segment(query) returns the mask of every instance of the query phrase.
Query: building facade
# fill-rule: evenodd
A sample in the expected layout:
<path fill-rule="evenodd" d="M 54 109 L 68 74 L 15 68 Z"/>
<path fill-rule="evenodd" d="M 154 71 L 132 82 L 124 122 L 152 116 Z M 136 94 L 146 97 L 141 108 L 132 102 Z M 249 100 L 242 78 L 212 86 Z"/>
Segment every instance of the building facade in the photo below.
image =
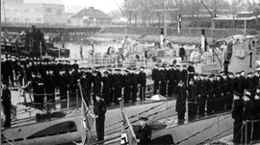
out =
<path fill-rule="evenodd" d="M 108 15 L 103 12 L 99 10 L 94 8 L 95 7 L 90 7 L 81 10 L 76 14 L 71 17 L 70 16 L 69 23 L 71 25 L 90 26 L 108 25 L 111 25 L 112 23 L 112 18 L 108 16 Z"/>
<path fill-rule="evenodd" d="M 64 24 L 68 21 L 67 20 L 65 13 L 65 9 L 64 5 L 58 4 L 53 4 L 33 3 L 24 3 L 23 0 L 5 0 L 2 5 L 1 12 L 2 10 L 2 22 L 4 23 L 19 24 L 49 24 L 54 25 L 59 24 Z"/>

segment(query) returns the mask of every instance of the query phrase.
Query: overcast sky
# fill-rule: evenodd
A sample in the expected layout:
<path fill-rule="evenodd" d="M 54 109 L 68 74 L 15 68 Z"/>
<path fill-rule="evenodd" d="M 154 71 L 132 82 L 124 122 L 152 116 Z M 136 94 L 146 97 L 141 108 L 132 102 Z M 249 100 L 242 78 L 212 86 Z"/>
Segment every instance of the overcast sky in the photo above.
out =
<path fill-rule="evenodd" d="M 85 8 L 92 6 L 103 11 L 108 13 L 109 12 L 115 10 L 119 10 L 119 7 L 122 7 L 124 0 L 24 0 L 25 2 L 42 3 L 58 3 L 62 4 L 63 3 L 65 5 L 67 13 L 68 12 L 78 12 L 80 9 Z"/>

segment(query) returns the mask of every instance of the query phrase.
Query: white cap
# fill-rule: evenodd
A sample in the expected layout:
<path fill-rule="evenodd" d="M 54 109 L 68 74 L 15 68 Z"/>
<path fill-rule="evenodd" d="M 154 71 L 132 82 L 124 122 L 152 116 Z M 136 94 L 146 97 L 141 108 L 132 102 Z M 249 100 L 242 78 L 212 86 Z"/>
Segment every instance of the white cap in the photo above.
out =
<path fill-rule="evenodd" d="M 239 96 L 235 95 L 234 94 L 233 100 L 239 100 Z"/>
<path fill-rule="evenodd" d="M 250 98 L 246 96 L 244 96 L 243 99 L 243 101 L 247 102 L 250 101 Z"/>

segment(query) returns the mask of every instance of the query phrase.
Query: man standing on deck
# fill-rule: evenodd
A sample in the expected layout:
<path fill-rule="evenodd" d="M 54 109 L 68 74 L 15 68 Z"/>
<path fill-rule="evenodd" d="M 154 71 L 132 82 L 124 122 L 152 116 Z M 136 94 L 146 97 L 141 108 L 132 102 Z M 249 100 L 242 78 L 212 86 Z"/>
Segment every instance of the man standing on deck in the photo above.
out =
<path fill-rule="evenodd" d="M 234 125 L 233 130 L 233 141 L 235 144 L 239 144 L 241 140 L 241 134 L 242 120 L 243 104 L 243 102 L 242 97 L 239 96 L 240 94 L 236 92 L 234 92 L 233 106 L 232 111 L 232 117 L 234 120 L 233 127 Z"/>
<path fill-rule="evenodd" d="M 201 80 L 199 82 L 199 90 L 198 103 L 199 117 L 204 117 L 205 113 L 205 109 L 207 94 L 208 88 L 207 90 L 206 81 L 207 81 L 206 78 L 207 80 L 206 76 L 202 76 L 201 74 L 200 78 Z"/>
<path fill-rule="evenodd" d="M 141 101 L 145 101 L 146 87 L 146 73 L 144 72 L 144 68 L 141 68 L 140 72 L 139 73 L 140 90 L 140 99 Z"/>
<path fill-rule="evenodd" d="M 109 98 L 110 96 L 110 85 L 111 85 L 109 80 L 108 73 L 109 72 L 105 71 L 102 77 L 102 85 L 103 83 L 102 92 L 102 97 L 107 105 L 110 105 L 111 102 Z"/>
<path fill-rule="evenodd" d="M 153 68 L 152 73 L 152 79 L 154 82 L 154 90 L 153 94 L 157 94 L 158 93 L 159 85 L 159 78 L 160 80 L 159 76 L 159 72 L 158 67 L 154 67 L 156 68 Z"/>
<path fill-rule="evenodd" d="M 32 85 L 34 99 L 34 103 L 35 107 L 39 109 L 43 109 L 44 105 L 44 82 L 41 74 L 40 73 L 40 72 L 35 73 L 37 74 L 34 78 L 33 76 L 32 82 L 31 86 Z"/>
<path fill-rule="evenodd" d="M 176 111 L 178 115 L 178 124 L 183 124 L 185 120 L 186 104 L 186 91 L 185 86 L 183 80 L 180 80 L 178 84 L 177 91 L 178 89 L 178 93 L 176 103 Z"/>
<path fill-rule="evenodd" d="M 196 117 L 197 111 L 197 104 L 196 93 L 198 92 L 196 92 L 198 88 L 196 86 L 196 84 L 195 84 L 193 79 L 190 79 L 189 82 L 188 93 L 189 91 L 188 102 L 188 119 L 189 121 L 193 121 Z"/>
<path fill-rule="evenodd" d="M 105 118 L 106 112 L 107 110 L 105 100 L 98 96 L 95 97 L 94 106 L 94 112 L 96 116 L 96 127 L 97 141 L 102 141 L 104 140 Z"/>
<path fill-rule="evenodd" d="M 2 104 L 4 112 L 5 117 L 5 121 L 4 126 L 6 128 L 10 128 L 11 126 L 11 105 L 12 107 L 11 100 L 11 93 L 8 87 L 8 83 L 6 82 L 3 83 L 2 98 Z"/>
<path fill-rule="evenodd" d="M 54 76 L 53 71 L 50 70 L 45 73 L 47 73 L 43 79 L 45 87 L 45 90 L 47 98 L 47 103 L 48 107 L 52 106 L 52 107 L 54 106 L 55 98 L 55 94 L 56 82 L 53 80 L 55 80 Z"/>

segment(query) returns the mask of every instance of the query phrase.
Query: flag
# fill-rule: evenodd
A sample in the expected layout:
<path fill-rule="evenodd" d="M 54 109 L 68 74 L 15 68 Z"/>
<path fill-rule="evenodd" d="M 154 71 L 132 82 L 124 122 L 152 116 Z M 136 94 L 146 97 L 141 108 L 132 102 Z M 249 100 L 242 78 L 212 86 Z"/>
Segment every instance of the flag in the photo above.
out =
<path fill-rule="evenodd" d="M 121 107 L 122 124 L 121 140 L 121 145 L 137 145 L 138 143 L 136 136 L 134 132 L 133 127 L 130 122 L 128 118 L 123 109 L 123 107 Z M 122 104 L 124 103 L 120 103 Z M 119 105 L 121 106 L 123 105 Z"/>

